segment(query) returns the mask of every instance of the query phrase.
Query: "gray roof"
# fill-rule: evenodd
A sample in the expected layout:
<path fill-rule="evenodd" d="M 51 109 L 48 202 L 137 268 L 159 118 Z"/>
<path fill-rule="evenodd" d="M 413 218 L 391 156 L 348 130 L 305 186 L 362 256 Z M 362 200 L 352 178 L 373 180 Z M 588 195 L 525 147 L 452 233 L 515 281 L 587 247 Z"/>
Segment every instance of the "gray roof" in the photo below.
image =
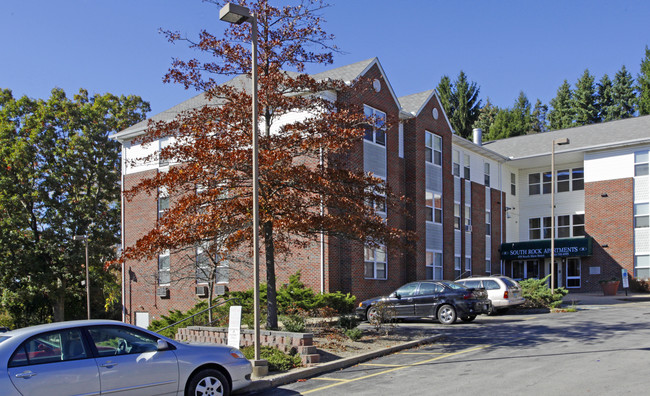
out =
<path fill-rule="evenodd" d="M 417 115 L 423 106 L 429 101 L 435 90 L 432 89 L 427 91 L 400 97 L 398 99 L 401 106 L 403 110 L 413 115 Z"/>
<path fill-rule="evenodd" d="M 140 134 L 147 128 L 149 120 L 158 121 L 170 121 L 180 114 L 186 111 L 199 108 L 209 103 L 205 93 L 201 93 L 193 97 L 147 119 L 131 126 L 117 133 L 110 136 L 110 137 L 121 141 L 130 139 Z M 347 82 L 353 81 L 364 73 L 370 65 L 377 61 L 376 57 L 312 75 L 313 79 L 320 80 L 329 78 L 333 80 L 341 80 Z M 250 87 L 250 79 L 245 75 L 239 75 L 223 84 L 228 85 L 235 86 L 242 90 L 249 91 Z M 295 77 L 301 73 L 287 71 L 286 73 Z M 219 105 L 219 100 L 213 100 L 212 105 Z"/>
<path fill-rule="evenodd" d="M 584 151 L 636 144 L 650 143 L 650 116 L 641 116 L 632 118 L 571 128 L 504 139 L 483 143 L 484 147 L 511 159 L 518 159 L 546 155 L 550 155 L 553 140 L 559 138 L 569 138 L 569 145 L 556 147 L 556 152 L 569 151 Z"/>

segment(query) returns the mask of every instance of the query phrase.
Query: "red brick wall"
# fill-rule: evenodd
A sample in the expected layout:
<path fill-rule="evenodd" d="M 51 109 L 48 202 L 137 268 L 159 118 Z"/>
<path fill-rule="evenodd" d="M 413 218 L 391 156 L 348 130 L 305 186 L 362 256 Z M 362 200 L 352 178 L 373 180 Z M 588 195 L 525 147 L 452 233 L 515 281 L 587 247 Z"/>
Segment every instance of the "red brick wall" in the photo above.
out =
<path fill-rule="evenodd" d="M 601 290 L 597 280 L 615 277 L 621 279 L 621 269 L 625 267 L 632 276 L 633 272 L 634 258 L 634 244 L 633 205 L 634 199 L 633 178 L 611 180 L 585 183 L 585 225 L 586 233 L 594 239 L 593 250 L 593 256 L 582 259 L 582 282 L 579 291 L 583 292 Z M 589 268 L 593 266 L 601 267 L 601 275 L 589 275 Z M 600 196 L 607 193 L 606 197 Z"/>

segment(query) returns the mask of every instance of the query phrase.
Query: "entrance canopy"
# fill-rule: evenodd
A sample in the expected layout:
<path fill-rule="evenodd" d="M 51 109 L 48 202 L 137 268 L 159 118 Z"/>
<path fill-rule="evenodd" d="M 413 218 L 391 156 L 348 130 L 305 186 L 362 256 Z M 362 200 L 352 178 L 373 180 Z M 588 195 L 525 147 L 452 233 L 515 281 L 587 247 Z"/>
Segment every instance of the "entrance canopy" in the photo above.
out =
<path fill-rule="evenodd" d="M 502 260 L 534 259 L 539 258 L 551 258 L 551 240 L 535 240 L 533 241 L 518 242 L 502 243 L 500 250 Z M 576 257 L 591 256 L 593 240 L 591 237 L 582 237 L 580 238 L 564 238 L 555 240 L 555 257 Z"/>

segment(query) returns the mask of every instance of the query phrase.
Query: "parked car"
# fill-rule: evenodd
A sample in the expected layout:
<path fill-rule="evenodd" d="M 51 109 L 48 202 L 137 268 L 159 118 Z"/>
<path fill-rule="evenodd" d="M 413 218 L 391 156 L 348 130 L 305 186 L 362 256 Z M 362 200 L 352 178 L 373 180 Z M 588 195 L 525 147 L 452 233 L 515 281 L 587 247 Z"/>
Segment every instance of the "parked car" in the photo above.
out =
<path fill-rule="evenodd" d="M 457 280 L 456 282 L 471 288 L 481 288 L 485 289 L 492 304 L 493 313 L 503 313 L 507 312 L 509 308 L 518 306 L 523 304 L 525 300 L 522 296 L 521 288 L 516 281 L 506 276 L 500 275 L 494 275 L 490 276 L 478 276 Z"/>
<path fill-rule="evenodd" d="M 371 321 L 379 314 L 377 305 L 380 301 L 393 311 L 395 318 L 418 318 L 425 317 L 436 318 L 441 324 L 453 324 L 459 317 L 462 321 L 470 322 L 480 314 L 487 314 L 491 309 L 491 305 L 484 290 L 472 289 L 451 281 L 442 281 L 428 280 L 408 283 L 399 288 L 388 296 L 378 297 L 362 301 L 356 309 L 356 314 L 360 319 Z"/>
<path fill-rule="evenodd" d="M 9 331 L 0 335 L 0 395 L 33 395 L 42 394 L 65 395 L 81 394 L 146 395 L 229 395 L 231 391 L 243 388 L 249 384 L 252 371 L 251 364 L 238 349 L 224 346 L 188 345 L 141 328 L 120 322 L 105 320 L 85 320 L 46 324 Z"/>

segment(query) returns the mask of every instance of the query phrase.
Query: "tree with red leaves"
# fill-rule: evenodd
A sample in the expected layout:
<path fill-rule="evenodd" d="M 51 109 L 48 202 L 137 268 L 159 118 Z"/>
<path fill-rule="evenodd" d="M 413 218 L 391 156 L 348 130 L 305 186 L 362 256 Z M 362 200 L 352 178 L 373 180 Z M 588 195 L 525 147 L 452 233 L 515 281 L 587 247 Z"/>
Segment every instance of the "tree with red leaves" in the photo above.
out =
<path fill-rule="evenodd" d="M 345 157 L 355 145 L 361 144 L 365 129 L 374 120 L 365 118 L 361 106 L 351 104 L 345 99 L 370 85 L 367 81 L 359 81 L 350 86 L 340 81 L 317 81 L 303 72 L 307 63 L 330 64 L 336 47 L 330 45 L 332 38 L 321 29 L 322 19 L 316 14 L 326 6 L 321 0 L 303 0 L 296 5 L 276 7 L 263 0 L 253 3 L 242 2 L 258 18 L 259 40 L 259 99 L 261 134 L 259 145 L 259 212 L 267 279 L 267 328 L 277 328 L 275 254 L 311 244 L 323 231 L 326 235 L 348 238 L 371 246 L 400 244 L 408 234 L 403 230 L 389 226 L 367 203 L 385 199 L 391 210 L 400 210 L 403 198 L 395 196 L 380 178 L 348 166 Z M 174 251 L 201 246 L 203 253 L 217 265 L 218 258 L 234 251 L 250 251 L 252 236 L 252 175 L 250 70 L 250 24 L 225 26 L 224 38 L 218 38 L 204 30 L 196 42 L 173 32 L 165 32 L 170 41 L 186 41 L 192 47 L 212 56 L 211 61 L 175 60 L 165 79 L 204 92 L 206 105 L 183 113 L 170 122 L 151 122 L 140 142 L 149 143 L 168 137 L 170 144 L 146 160 L 161 159 L 176 163 L 167 171 L 142 181 L 126 193 L 128 200 L 139 193 L 165 190 L 173 203 L 153 229 L 125 252 L 125 258 L 152 258 L 164 250 Z M 233 79 L 220 84 L 216 77 L 235 74 Z"/>

